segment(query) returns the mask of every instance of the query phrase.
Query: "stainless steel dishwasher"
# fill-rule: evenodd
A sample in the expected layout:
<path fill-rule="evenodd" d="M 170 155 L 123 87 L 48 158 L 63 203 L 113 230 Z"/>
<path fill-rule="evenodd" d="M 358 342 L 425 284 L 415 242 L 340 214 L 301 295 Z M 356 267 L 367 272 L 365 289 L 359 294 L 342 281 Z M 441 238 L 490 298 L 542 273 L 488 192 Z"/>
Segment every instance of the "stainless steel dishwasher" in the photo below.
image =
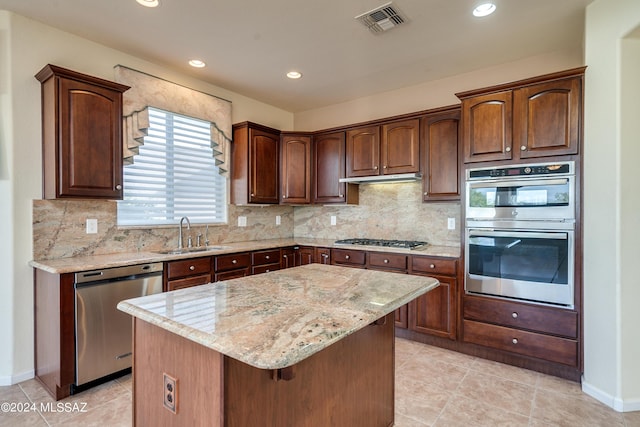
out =
<path fill-rule="evenodd" d="M 75 322 L 76 344 L 76 388 L 90 382 L 131 367 L 132 357 L 132 317 L 116 309 L 117 304 L 123 300 L 162 292 L 162 263 L 148 263 L 139 265 L 88 271 L 75 274 Z"/>

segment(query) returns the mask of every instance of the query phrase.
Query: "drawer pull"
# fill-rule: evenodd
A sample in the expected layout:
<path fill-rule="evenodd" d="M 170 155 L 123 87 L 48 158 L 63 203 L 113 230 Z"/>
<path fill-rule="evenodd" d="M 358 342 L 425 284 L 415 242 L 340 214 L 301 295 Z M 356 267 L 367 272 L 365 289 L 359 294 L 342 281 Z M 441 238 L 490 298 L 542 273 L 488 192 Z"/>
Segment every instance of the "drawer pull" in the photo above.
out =
<path fill-rule="evenodd" d="M 266 254 L 265 259 L 269 260 L 267 259 L 270 259 L 270 257 L 271 256 L 267 255 Z"/>
<path fill-rule="evenodd" d="M 506 147 L 505 150 L 506 152 L 510 152 L 511 151 L 511 147 Z"/>
<path fill-rule="evenodd" d="M 430 267 L 432 269 L 436 268 L 435 267 L 435 264 L 430 264 L 429 268 Z"/>
<path fill-rule="evenodd" d="M 514 338 L 512 340 L 513 345 L 514 344 L 518 344 L 518 339 Z"/>
<path fill-rule="evenodd" d="M 195 270 L 195 266 L 191 265 L 190 267 L 189 265 L 189 270 L 194 271 Z"/>
<path fill-rule="evenodd" d="M 349 260 L 347 259 L 350 259 L 350 257 L 351 256 L 347 255 L 346 254 L 345 259 Z"/>
<path fill-rule="evenodd" d="M 383 261 L 386 265 L 387 263 L 388 265 L 389 261 L 388 259 L 384 259 Z"/>
<path fill-rule="evenodd" d="M 525 151 L 527 150 L 527 146 L 523 145 L 520 147 L 521 151 Z"/>
<path fill-rule="evenodd" d="M 286 255 L 283 255 L 283 258 L 286 258 L 284 259 L 288 258 L 288 255 L 284 254 Z"/>
<path fill-rule="evenodd" d="M 517 312 L 513 312 L 512 315 L 512 317 L 515 318 L 513 319 L 518 318 L 518 314 Z"/>
<path fill-rule="evenodd" d="M 231 262 L 233 263 L 231 264 L 237 264 L 237 260 L 235 259 L 234 258 Z"/>
<path fill-rule="evenodd" d="M 268 269 L 265 270 L 266 274 L 267 273 L 271 271 Z"/>

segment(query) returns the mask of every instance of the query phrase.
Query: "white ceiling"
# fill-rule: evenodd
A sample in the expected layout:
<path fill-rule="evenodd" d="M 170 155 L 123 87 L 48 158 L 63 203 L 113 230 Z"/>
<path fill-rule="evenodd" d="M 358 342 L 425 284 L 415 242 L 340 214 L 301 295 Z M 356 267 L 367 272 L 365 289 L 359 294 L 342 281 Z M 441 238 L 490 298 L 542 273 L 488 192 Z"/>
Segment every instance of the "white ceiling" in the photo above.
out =
<path fill-rule="evenodd" d="M 470 14 L 476 0 L 394 0 L 394 4 L 409 18 L 409 23 L 375 36 L 353 18 L 383 4 L 388 0 L 161 0 L 156 9 L 142 7 L 132 0 L 0 0 L 0 9 L 9 10 L 133 55 L 197 77 L 213 84 L 292 112 L 303 111 L 541 54 L 568 49 L 582 49 L 584 27 L 584 8 L 593 0 L 494 0 L 499 7 L 494 14 L 481 20 Z M 187 60 L 197 57 L 209 64 L 205 69 L 196 70 L 186 65 Z M 286 78 L 285 72 L 295 68 L 303 73 L 303 79 L 293 81 Z"/>

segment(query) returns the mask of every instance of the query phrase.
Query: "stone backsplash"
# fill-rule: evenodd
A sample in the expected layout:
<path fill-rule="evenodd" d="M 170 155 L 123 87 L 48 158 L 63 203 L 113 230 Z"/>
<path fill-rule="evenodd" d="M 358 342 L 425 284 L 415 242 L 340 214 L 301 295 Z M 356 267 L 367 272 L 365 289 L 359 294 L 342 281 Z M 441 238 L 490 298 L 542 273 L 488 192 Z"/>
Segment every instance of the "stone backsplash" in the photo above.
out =
<path fill-rule="evenodd" d="M 390 184 L 360 185 L 359 193 L 360 204 L 353 206 L 267 206 L 263 207 L 229 206 L 227 225 L 209 226 L 209 245 L 255 240 L 298 237 L 336 239 L 362 237 L 385 239 L 424 240 L 434 245 L 460 246 L 460 206 L 459 202 L 443 203 L 421 203 L 421 183 L 398 183 Z M 177 248 L 179 226 L 144 228 L 119 228 L 116 223 L 117 204 L 113 201 L 85 200 L 33 200 L 33 256 L 37 261 L 75 256 L 97 255 L 124 252 L 154 251 Z M 98 234 L 86 234 L 86 221 L 90 217 L 98 220 Z M 184 238 L 191 234 L 194 242 L 198 233 L 205 234 L 205 224 L 194 224 Z M 447 230 L 447 218 L 456 218 L 456 230 Z M 247 227 L 237 227 L 238 216 L 246 216 Z M 274 221 L 278 214 L 281 218 L 281 225 L 277 226 Z M 336 226 L 330 225 L 331 216 L 336 216 Z"/>

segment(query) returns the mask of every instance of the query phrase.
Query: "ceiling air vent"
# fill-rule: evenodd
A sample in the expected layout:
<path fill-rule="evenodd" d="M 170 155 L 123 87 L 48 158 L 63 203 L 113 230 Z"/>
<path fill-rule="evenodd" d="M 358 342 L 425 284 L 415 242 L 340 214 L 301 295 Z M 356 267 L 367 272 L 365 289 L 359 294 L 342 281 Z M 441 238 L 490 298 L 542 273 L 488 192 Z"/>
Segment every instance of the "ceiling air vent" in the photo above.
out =
<path fill-rule="evenodd" d="M 376 34 L 384 32 L 407 22 L 408 20 L 400 10 L 390 2 L 387 3 L 372 10 L 357 16 L 354 18 L 367 27 L 370 31 Z"/>

